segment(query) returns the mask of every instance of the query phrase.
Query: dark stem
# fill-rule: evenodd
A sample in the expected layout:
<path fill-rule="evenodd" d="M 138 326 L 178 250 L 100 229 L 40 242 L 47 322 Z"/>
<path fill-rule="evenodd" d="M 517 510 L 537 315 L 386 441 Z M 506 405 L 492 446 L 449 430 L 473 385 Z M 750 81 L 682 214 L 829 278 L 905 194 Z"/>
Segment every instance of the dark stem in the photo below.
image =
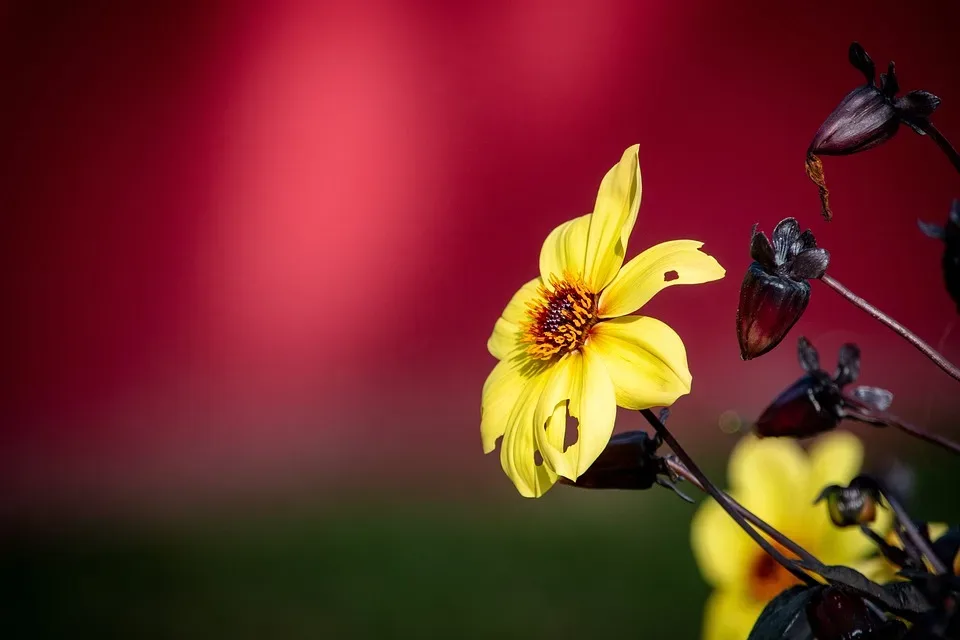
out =
<path fill-rule="evenodd" d="M 881 484 L 881 490 L 884 498 L 890 506 L 902 528 L 904 546 L 912 545 L 919 553 L 926 557 L 935 574 L 946 574 L 947 570 L 939 558 L 933 551 L 928 543 L 921 534 L 902 505 Z"/>
<path fill-rule="evenodd" d="M 925 355 L 945 372 L 956 380 L 960 381 L 960 370 L 942 355 L 902 325 L 848 289 L 828 274 L 825 274 L 819 279 L 825 284 L 838 293 L 848 301 L 864 311 L 885 325 L 906 340 Z"/>
<path fill-rule="evenodd" d="M 864 405 L 849 397 L 845 397 L 846 408 L 845 417 L 874 425 L 897 428 L 917 438 L 941 447 L 955 454 L 960 455 L 960 444 L 938 434 L 928 432 L 893 415 L 885 412 L 879 413 L 874 412 Z M 851 408 L 856 409 L 851 412 Z"/>
<path fill-rule="evenodd" d="M 882 555 L 887 558 L 890 562 L 901 567 L 912 567 L 911 558 L 907 551 L 893 546 L 888 543 L 878 534 L 866 525 L 860 525 L 861 532 L 869 538 L 879 549 Z M 922 570 L 923 565 L 921 560 L 919 567 L 913 567 Z"/>
<path fill-rule="evenodd" d="M 699 482 L 700 486 L 717 502 L 752 539 L 782 566 L 803 582 L 809 585 L 820 584 L 817 580 L 796 566 L 794 562 L 786 557 L 753 528 L 736 509 L 727 500 L 725 494 L 718 489 L 700 469 L 662 422 L 648 409 L 644 409 L 640 412 L 661 437 L 670 447 L 687 468 Z"/>
<path fill-rule="evenodd" d="M 753 513 L 744 507 L 731 496 L 725 492 L 721 491 L 724 498 L 734 509 L 748 521 L 802 559 L 815 566 L 822 564 L 816 557 Z M 678 476 L 683 478 L 702 491 L 708 493 L 706 489 L 693 473 L 678 460 L 672 457 L 668 457 L 664 459 L 669 470 Z"/>
<path fill-rule="evenodd" d="M 960 154 L 935 126 L 931 121 L 927 120 L 920 124 L 921 129 L 932 139 L 948 158 L 951 162 L 956 170 L 960 173 Z"/>

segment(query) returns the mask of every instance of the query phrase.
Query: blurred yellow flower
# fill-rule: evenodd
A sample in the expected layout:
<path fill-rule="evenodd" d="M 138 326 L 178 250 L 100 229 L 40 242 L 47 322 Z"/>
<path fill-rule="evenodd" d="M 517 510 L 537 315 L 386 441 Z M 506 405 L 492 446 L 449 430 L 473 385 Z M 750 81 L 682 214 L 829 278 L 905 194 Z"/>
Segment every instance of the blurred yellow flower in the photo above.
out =
<path fill-rule="evenodd" d="M 631 315 L 664 288 L 678 284 L 697 284 L 722 278 L 724 270 L 715 259 L 698 250 L 703 243 L 690 240 L 671 241 L 652 247 L 623 265 L 627 243 L 638 213 L 642 194 L 637 145 L 629 148 L 601 182 L 593 212 L 565 223 L 550 232 L 539 254 L 540 276 L 522 286 L 503 311 L 488 341 L 488 349 L 499 361 L 482 388 L 481 435 L 484 453 L 491 453 L 501 435 L 501 465 L 522 496 L 539 497 L 555 483 L 558 475 L 574 480 L 588 469 L 608 443 L 613 430 L 617 405 L 632 409 L 671 405 L 678 397 L 690 392 L 691 380 L 684 346 L 678 335 L 664 323 L 649 317 Z M 564 442 L 568 414 L 579 422 L 576 443 Z"/>
<path fill-rule="evenodd" d="M 813 501 L 825 486 L 832 484 L 847 485 L 859 472 L 863 458 L 863 446 L 851 433 L 838 431 L 824 435 L 811 446 L 809 454 L 792 439 L 745 437 L 734 448 L 728 466 L 729 493 L 746 507 L 827 564 L 851 566 L 872 577 L 871 555 L 877 553 L 874 544 L 855 527 L 839 528 L 832 524 L 823 504 L 814 505 Z M 692 522 L 691 538 L 694 554 L 703 576 L 714 589 L 707 603 L 704 615 L 703 638 L 707 640 L 744 640 L 766 603 L 783 590 L 798 583 L 797 579 L 768 555 L 743 532 L 715 501 L 709 499 L 701 504 Z M 885 532 L 893 518 L 888 509 L 878 509 L 874 528 Z M 785 556 L 793 555 L 781 548 Z"/>

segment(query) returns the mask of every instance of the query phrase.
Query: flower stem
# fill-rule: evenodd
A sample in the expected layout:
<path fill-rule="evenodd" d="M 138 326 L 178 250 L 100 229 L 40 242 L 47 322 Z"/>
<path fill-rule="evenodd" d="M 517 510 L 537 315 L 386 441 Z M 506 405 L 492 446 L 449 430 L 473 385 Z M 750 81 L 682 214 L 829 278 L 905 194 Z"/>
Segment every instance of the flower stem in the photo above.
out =
<path fill-rule="evenodd" d="M 662 422 L 648 409 L 644 409 L 640 412 L 669 446 L 698 481 L 699 485 L 712 497 L 717 501 L 720 505 L 748 535 L 772 557 L 801 581 L 811 585 L 819 584 L 817 580 L 796 566 L 794 562 L 785 556 L 757 532 L 728 500 L 726 495 L 716 487 L 700 469 Z"/>
<path fill-rule="evenodd" d="M 960 173 L 960 155 L 947 138 L 937 129 L 933 123 L 927 120 L 923 122 L 920 126 L 924 131 L 940 148 L 951 162 L 956 170 Z"/>
<path fill-rule="evenodd" d="M 744 507 L 727 493 L 721 491 L 726 501 L 745 519 L 802 559 L 815 566 L 821 564 L 819 560 L 809 552 L 756 515 Z M 690 483 L 705 493 L 709 493 L 703 485 L 692 472 L 677 459 L 672 457 L 668 457 L 664 459 L 669 470 Z"/>
<path fill-rule="evenodd" d="M 903 530 L 905 547 L 910 544 L 920 553 L 926 557 L 935 574 L 946 574 L 947 570 L 939 558 L 933 551 L 928 543 L 921 534 L 902 505 L 881 485 L 881 490 L 885 499 L 890 506 Z"/>
<path fill-rule="evenodd" d="M 960 382 L 960 369 L 950 362 L 946 358 L 917 336 L 898 322 L 855 294 L 829 275 L 825 274 L 819 279 L 847 300 L 885 325 L 906 340 L 925 355 L 945 372 L 956 380 Z"/>
<path fill-rule="evenodd" d="M 948 438 L 922 429 L 886 412 L 876 413 L 869 408 L 849 396 L 845 396 L 844 401 L 846 406 L 845 417 L 869 424 L 897 428 L 917 438 L 941 447 L 955 454 L 960 455 L 960 445 Z"/>

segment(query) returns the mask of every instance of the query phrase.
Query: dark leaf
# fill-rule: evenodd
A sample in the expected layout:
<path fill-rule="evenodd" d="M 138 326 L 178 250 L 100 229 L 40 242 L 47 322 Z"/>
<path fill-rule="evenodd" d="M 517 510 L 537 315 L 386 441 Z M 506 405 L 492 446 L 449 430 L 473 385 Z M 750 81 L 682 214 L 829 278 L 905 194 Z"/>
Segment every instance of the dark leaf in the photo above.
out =
<path fill-rule="evenodd" d="M 909 613 L 922 613 L 931 609 L 930 603 L 917 592 L 908 591 L 903 593 L 898 591 L 892 592 L 887 591 L 885 587 L 874 583 L 852 568 L 842 566 L 830 565 L 817 569 L 806 565 L 801 560 L 800 565 L 809 570 L 814 571 L 832 583 L 844 585 L 852 589 L 863 596 L 882 604 L 894 613 L 899 615 Z"/>
<path fill-rule="evenodd" d="M 849 60 L 854 67 L 861 71 L 864 75 L 868 84 L 873 84 L 875 79 L 875 67 L 874 63 L 870 57 L 859 43 L 853 41 L 849 48 L 848 54 Z"/>
<path fill-rule="evenodd" d="M 926 222 L 918 219 L 917 224 L 921 231 L 928 237 L 943 241 L 946 236 L 944 227 L 931 223 Z"/>
<path fill-rule="evenodd" d="M 791 261 L 788 275 L 795 280 L 808 279 L 818 279 L 823 276 L 829 264 L 829 254 L 824 248 L 812 248 L 804 251 L 800 253 Z"/>
<path fill-rule="evenodd" d="M 856 344 L 848 343 L 842 346 L 839 353 L 837 369 L 834 375 L 834 379 L 838 386 L 843 386 L 856 380 L 860 374 L 860 349 Z"/>
<path fill-rule="evenodd" d="M 794 244 L 799 238 L 801 234 L 799 225 L 796 219 L 792 218 L 786 218 L 778 223 L 774 229 L 772 235 L 772 241 L 777 265 L 783 265 L 791 256 L 791 250 Z"/>
<path fill-rule="evenodd" d="M 824 586 L 818 585 L 812 587 L 798 586 L 793 587 L 781 593 L 768 603 L 757 620 L 747 640 L 813 640 L 813 634 L 806 613 L 806 608 L 809 602 L 823 591 Z"/>
<path fill-rule="evenodd" d="M 852 391 L 852 396 L 870 408 L 880 412 L 885 411 L 891 406 L 894 397 L 892 392 L 882 388 L 866 386 L 857 386 Z"/>
<path fill-rule="evenodd" d="M 914 118 L 927 118 L 937 109 L 941 101 L 939 97 L 929 92 L 920 90 L 916 90 L 907 93 L 895 101 L 895 107 L 905 115 Z"/>
<path fill-rule="evenodd" d="M 881 91 L 888 97 L 893 97 L 899 90 L 899 85 L 897 80 L 894 61 L 889 61 L 888 70 L 886 74 L 881 74 Z"/>
<path fill-rule="evenodd" d="M 798 340 L 798 358 L 801 368 L 809 373 L 820 369 L 818 352 L 815 348 L 805 337 L 801 336 Z"/>
<path fill-rule="evenodd" d="M 933 607 L 917 585 L 911 582 L 897 581 L 883 585 L 883 589 L 895 606 L 890 607 L 901 612 L 923 613 L 933 609 Z"/>
<path fill-rule="evenodd" d="M 750 256 L 768 270 L 775 270 L 777 265 L 775 259 L 774 250 L 770 242 L 765 235 L 757 230 L 758 226 L 755 223 L 752 233 L 750 249 Z"/>

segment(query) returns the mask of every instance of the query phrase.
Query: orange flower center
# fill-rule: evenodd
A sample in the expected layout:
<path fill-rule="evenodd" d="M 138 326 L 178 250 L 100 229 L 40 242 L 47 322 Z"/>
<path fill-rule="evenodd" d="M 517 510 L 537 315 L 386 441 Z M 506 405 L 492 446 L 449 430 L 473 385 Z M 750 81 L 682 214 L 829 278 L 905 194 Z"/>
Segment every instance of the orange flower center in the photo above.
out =
<path fill-rule="evenodd" d="M 538 298 L 528 304 L 527 321 L 524 327 L 523 341 L 528 345 L 526 351 L 531 357 L 541 360 L 546 360 L 582 348 L 591 328 L 598 322 L 596 296 L 588 290 L 581 279 L 566 274 L 562 280 L 551 275 L 550 286 L 541 285 Z"/>
<path fill-rule="evenodd" d="M 782 566 L 770 555 L 758 548 L 758 552 L 754 559 L 748 576 L 750 593 L 758 601 L 767 602 L 786 589 L 800 582 L 795 576 Z M 771 543 L 788 558 L 796 557 L 776 542 Z"/>

